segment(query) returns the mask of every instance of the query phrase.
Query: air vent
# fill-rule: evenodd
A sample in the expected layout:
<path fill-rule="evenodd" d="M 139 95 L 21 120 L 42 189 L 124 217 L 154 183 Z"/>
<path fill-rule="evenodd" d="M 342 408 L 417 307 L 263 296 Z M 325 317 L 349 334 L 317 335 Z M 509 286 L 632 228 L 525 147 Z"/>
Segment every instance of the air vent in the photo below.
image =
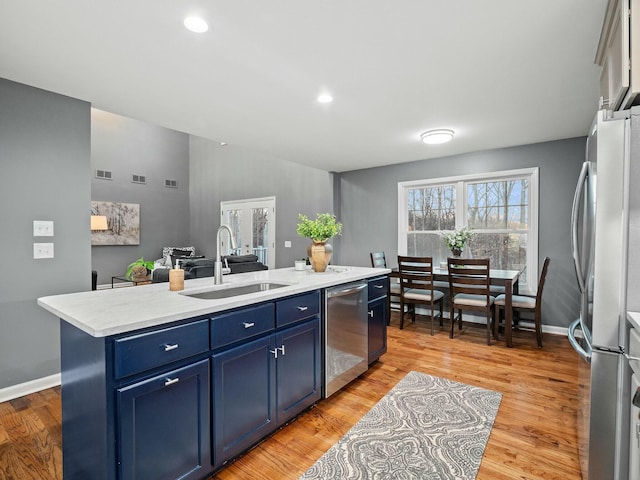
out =
<path fill-rule="evenodd" d="M 96 170 L 96 178 L 101 179 L 107 180 L 111 180 L 112 178 L 112 173 L 111 171 L 103 170 Z"/>
<path fill-rule="evenodd" d="M 165 181 L 165 187 L 170 188 L 178 188 L 178 185 L 177 180 L 173 180 L 167 179 Z"/>
<path fill-rule="evenodd" d="M 132 183 L 142 184 L 146 184 L 146 176 L 142 175 L 132 174 L 131 179 Z"/>

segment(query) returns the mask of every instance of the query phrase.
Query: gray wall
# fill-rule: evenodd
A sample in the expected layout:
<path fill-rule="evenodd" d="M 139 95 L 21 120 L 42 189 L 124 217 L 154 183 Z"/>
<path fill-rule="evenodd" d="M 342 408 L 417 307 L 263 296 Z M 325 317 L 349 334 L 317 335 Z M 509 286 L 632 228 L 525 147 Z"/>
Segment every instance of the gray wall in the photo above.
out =
<path fill-rule="evenodd" d="M 189 231 L 189 138 L 187 134 L 99 110 L 92 109 L 91 120 L 91 200 L 140 204 L 140 246 L 95 246 L 91 247 L 92 259 L 92 268 L 98 271 L 98 284 L 109 284 L 112 276 L 124 275 L 128 264 L 141 257 L 151 261 L 160 258 L 164 246 L 190 246 Z M 106 180 L 94 178 L 96 169 L 113 171 L 113 180 Z M 146 175 L 146 184 L 131 183 L 131 174 Z M 166 179 L 177 180 L 179 188 L 168 188 L 164 186 Z"/>
<path fill-rule="evenodd" d="M 0 278 L 0 389 L 58 373 L 60 369 L 59 338 L 59 320 L 35 304 L 38 297 L 86 290 L 91 288 L 90 237 L 88 206 L 90 201 L 90 104 L 6 80 L 0 78 L 0 162 L 3 180 L 0 189 L 0 243 L 5 253 L 2 258 L 3 272 Z M 54 242 L 54 259 L 33 260 L 33 242 Z M 54 237 L 33 237 L 33 219 L 54 221 Z"/>
<path fill-rule="evenodd" d="M 292 266 L 295 259 L 306 257 L 306 249 L 310 242 L 296 234 L 297 216 L 299 212 L 313 217 L 320 212 L 333 212 L 333 174 L 272 157 L 232 145 L 222 146 L 217 142 L 198 137 L 191 137 L 190 150 L 191 239 L 198 250 L 207 256 L 215 256 L 215 233 L 220 223 L 220 201 L 276 196 L 276 268 Z M 292 248 L 284 248 L 285 239 L 292 242 Z"/>
<path fill-rule="evenodd" d="M 577 290 L 571 261 L 568 223 L 574 187 L 584 152 L 584 138 L 580 138 L 336 174 L 306 167 L 231 145 L 222 147 L 216 142 L 187 135 L 109 114 L 91 123 L 91 109 L 88 103 L 0 79 L 0 159 L 4 181 L 0 191 L 1 211 L 0 245 L 12 252 L 3 258 L 6 273 L 0 279 L 0 388 L 59 373 L 59 328 L 57 319 L 36 305 L 37 297 L 90 289 L 90 268 L 100 269 L 100 283 L 107 283 L 112 275 L 122 274 L 128 263 L 141 256 L 152 260 L 160 256 L 163 245 L 193 244 L 202 254 L 213 256 L 220 201 L 275 196 L 277 205 L 276 238 L 276 267 L 290 266 L 295 259 L 305 257 L 308 240 L 296 236 L 297 213 L 335 212 L 344 225 L 343 236 L 334 239 L 334 264 L 369 265 L 369 251 L 385 250 L 391 259 L 397 251 L 397 185 L 399 181 L 538 166 L 540 170 L 540 257 L 550 256 L 552 260 L 544 299 L 543 322 L 565 328 L 578 312 Z M 141 246 L 90 247 L 89 208 L 91 199 L 141 204 Z M 32 237 L 32 220 L 54 220 L 55 237 Z M 54 242 L 55 259 L 33 260 L 33 242 Z M 109 182 L 92 179 L 95 168 L 113 170 L 114 180 Z M 129 183 L 130 173 L 148 175 L 146 187 Z M 178 179 L 180 189 L 164 189 L 164 178 Z M 284 248 L 284 240 L 292 241 L 292 248 Z"/>
<path fill-rule="evenodd" d="M 565 327 L 578 316 L 579 308 L 579 297 L 571 255 L 569 226 L 572 201 L 578 174 L 584 158 L 585 138 L 576 138 L 566 140 L 494 150 L 383 167 L 341 173 L 336 180 L 339 191 L 340 209 L 337 213 L 344 225 L 340 249 L 336 252 L 339 263 L 363 266 L 370 265 L 369 252 L 382 250 L 386 252 L 390 266 L 396 266 L 398 209 L 397 204 L 397 182 L 540 166 L 539 239 L 539 260 L 549 255 L 551 262 L 544 293 L 543 312 L 543 324 Z"/>

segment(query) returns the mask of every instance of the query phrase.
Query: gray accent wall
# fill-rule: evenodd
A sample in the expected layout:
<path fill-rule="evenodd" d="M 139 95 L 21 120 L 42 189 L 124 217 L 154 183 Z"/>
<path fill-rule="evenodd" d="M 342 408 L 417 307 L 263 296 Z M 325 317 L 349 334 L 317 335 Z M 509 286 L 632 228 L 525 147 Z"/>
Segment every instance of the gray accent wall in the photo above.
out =
<path fill-rule="evenodd" d="M 88 208 L 90 200 L 89 160 L 90 154 L 90 107 L 88 103 L 0 78 L 0 162 L 3 180 L 0 189 L 0 240 L 4 253 L 2 260 L 4 274 L 0 275 L 0 389 L 60 373 L 59 320 L 35 304 L 38 297 L 87 290 L 91 288 L 90 236 Z M 33 220 L 54 221 L 54 237 L 33 237 Z M 33 244 L 37 243 L 54 243 L 54 259 L 33 259 Z"/>
<path fill-rule="evenodd" d="M 548 255 L 551 259 L 543 300 L 543 324 L 566 327 L 579 315 L 579 296 L 570 249 L 570 222 L 572 201 L 577 179 L 584 156 L 586 138 L 576 138 L 510 148 L 485 151 L 382 167 L 339 173 L 336 182 L 340 209 L 337 214 L 344 224 L 340 247 L 335 253 L 338 262 L 345 265 L 370 266 L 369 251 L 385 251 L 391 267 L 397 266 L 398 182 L 534 167 L 539 167 L 539 261 Z"/>
<path fill-rule="evenodd" d="M 92 268 L 98 272 L 98 284 L 110 284 L 112 276 L 123 276 L 129 263 L 141 257 L 147 260 L 161 259 L 163 246 L 190 246 L 189 184 L 189 135 L 133 119 L 98 110 L 91 109 L 91 200 L 140 204 L 140 245 L 95 246 L 91 247 Z M 112 180 L 97 179 L 95 175 L 96 169 L 112 171 Z M 131 174 L 146 176 L 146 184 L 132 183 Z M 177 180 L 177 188 L 165 188 L 165 180 Z"/>
<path fill-rule="evenodd" d="M 198 251 L 211 258 L 216 254 L 216 232 L 220 224 L 220 202 L 274 196 L 276 200 L 276 268 L 293 266 L 293 261 L 307 256 L 306 249 L 310 241 L 295 234 L 299 212 L 313 217 L 320 212 L 333 212 L 333 174 L 328 172 L 279 159 L 234 145 L 221 146 L 219 142 L 192 136 L 190 141 L 191 215 L 191 238 Z M 286 240 L 291 241 L 291 248 L 283 247 Z"/>

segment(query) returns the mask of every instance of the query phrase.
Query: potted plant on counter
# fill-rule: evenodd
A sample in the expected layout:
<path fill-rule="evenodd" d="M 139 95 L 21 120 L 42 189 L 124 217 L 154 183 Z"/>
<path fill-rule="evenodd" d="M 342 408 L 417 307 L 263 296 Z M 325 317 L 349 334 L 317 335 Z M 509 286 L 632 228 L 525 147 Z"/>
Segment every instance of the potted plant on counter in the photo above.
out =
<path fill-rule="evenodd" d="M 125 276 L 128 280 L 135 282 L 140 282 L 148 279 L 147 277 L 149 273 L 154 267 L 154 261 L 144 261 L 143 256 L 141 258 L 131 263 L 127 268 Z"/>
<path fill-rule="evenodd" d="M 333 250 L 331 245 L 326 242 L 328 239 L 341 234 L 342 224 L 336 220 L 335 216 L 329 213 L 319 213 L 314 221 L 302 214 L 298 214 L 299 222 L 297 228 L 297 234 L 303 237 L 310 238 L 312 243 L 307 249 L 307 251 L 311 265 L 316 272 L 324 272 L 331 258 Z"/>

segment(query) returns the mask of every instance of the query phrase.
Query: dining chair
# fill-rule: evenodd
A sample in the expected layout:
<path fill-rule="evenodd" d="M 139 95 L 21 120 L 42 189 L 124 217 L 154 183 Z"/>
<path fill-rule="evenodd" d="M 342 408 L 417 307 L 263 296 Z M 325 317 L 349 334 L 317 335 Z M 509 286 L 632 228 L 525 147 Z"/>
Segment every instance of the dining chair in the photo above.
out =
<path fill-rule="evenodd" d="M 512 310 L 515 312 L 529 312 L 534 313 L 534 330 L 536 334 L 537 346 L 542 349 L 541 309 L 542 303 L 542 293 L 550 261 L 550 257 L 545 257 L 540 276 L 536 296 L 516 295 L 512 295 Z M 505 307 L 505 295 L 499 295 L 495 300 L 494 323 L 494 336 L 498 340 L 500 324 Z M 522 324 L 519 322 L 518 330 L 522 329 Z"/>
<path fill-rule="evenodd" d="M 397 272 L 391 272 L 389 275 L 389 290 L 387 298 L 387 324 L 390 324 L 391 316 L 391 309 L 399 309 L 392 306 L 400 304 L 400 293 L 399 276 Z M 372 268 L 387 268 L 386 257 L 384 251 L 370 253 L 371 264 Z"/>
<path fill-rule="evenodd" d="M 416 305 L 424 305 L 430 307 L 431 317 L 431 335 L 434 335 L 434 321 L 437 316 L 440 320 L 441 328 L 443 324 L 443 303 L 444 293 L 439 290 L 434 290 L 433 265 L 432 257 L 422 257 L 398 256 L 398 269 L 400 280 L 400 310 L 401 314 L 400 325 L 400 329 L 404 328 L 405 305 L 410 306 L 409 311 L 412 316 L 412 322 L 415 322 L 416 309 Z M 435 305 L 439 303 L 439 313 L 435 312 Z"/>
<path fill-rule="evenodd" d="M 447 258 L 450 295 L 450 317 L 451 321 L 450 338 L 453 338 L 455 324 L 458 319 L 459 330 L 462 329 L 462 310 L 480 311 L 485 314 L 487 325 L 487 344 L 491 346 L 491 328 L 493 316 L 494 297 L 490 293 L 490 260 L 486 258 L 479 258 L 469 259 L 468 258 Z M 453 316 L 456 310 L 458 311 L 457 317 Z"/>

